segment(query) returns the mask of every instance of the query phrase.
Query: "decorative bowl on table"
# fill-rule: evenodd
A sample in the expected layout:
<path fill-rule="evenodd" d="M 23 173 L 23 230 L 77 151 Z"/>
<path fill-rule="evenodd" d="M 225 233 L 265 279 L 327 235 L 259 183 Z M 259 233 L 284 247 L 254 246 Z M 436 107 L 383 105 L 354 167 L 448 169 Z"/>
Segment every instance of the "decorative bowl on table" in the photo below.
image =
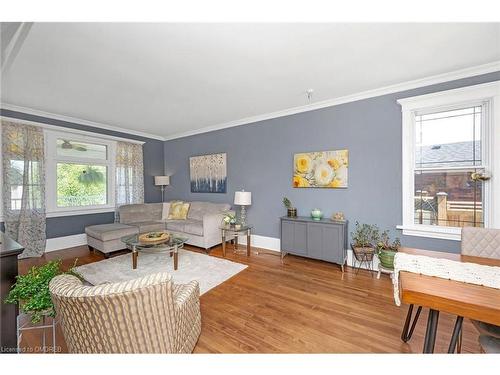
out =
<path fill-rule="evenodd" d="M 168 232 L 160 231 L 156 231 L 154 232 L 150 232 L 142 234 L 138 237 L 139 241 L 146 243 L 155 243 L 168 240 L 170 238 L 170 234 Z"/>

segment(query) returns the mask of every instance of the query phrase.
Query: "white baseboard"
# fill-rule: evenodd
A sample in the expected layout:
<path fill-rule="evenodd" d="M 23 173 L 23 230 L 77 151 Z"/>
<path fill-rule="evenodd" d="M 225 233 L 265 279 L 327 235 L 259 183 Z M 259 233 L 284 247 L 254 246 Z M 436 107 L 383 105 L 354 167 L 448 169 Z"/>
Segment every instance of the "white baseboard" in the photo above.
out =
<path fill-rule="evenodd" d="M 347 252 L 348 259 L 347 260 L 347 265 L 353 267 L 353 259 L 354 261 L 353 251 L 350 249 L 348 249 Z M 379 261 L 378 256 L 374 255 L 373 262 L 373 266 L 372 270 L 374 271 L 378 271 L 378 269 Z M 368 269 L 368 268 L 364 263 L 361 268 L 364 269 Z M 359 267 L 359 262 L 357 262 L 356 267 Z"/>
<path fill-rule="evenodd" d="M 47 239 L 45 252 L 50 252 L 83 245 L 87 245 L 86 233 L 81 234 L 54 238 Z"/>
<path fill-rule="evenodd" d="M 271 237 L 256 235 L 252 235 L 251 241 L 251 245 L 260 248 L 275 251 L 280 251 L 280 239 Z M 354 258 L 352 249 L 347 249 L 347 265 L 353 267 L 354 263 Z M 373 263 L 373 270 L 378 270 L 379 261 L 377 256 L 374 256 Z M 364 263 L 361 268 L 366 269 L 368 268 Z M 359 266 L 359 262 L 357 262 L 356 266 Z M 242 242 L 246 239 L 242 238 Z"/>
<path fill-rule="evenodd" d="M 252 235 L 251 240 L 251 244 L 252 246 L 264 249 L 275 251 L 280 251 L 280 239 L 278 238 L 269 237 L 257 235 Z"/>

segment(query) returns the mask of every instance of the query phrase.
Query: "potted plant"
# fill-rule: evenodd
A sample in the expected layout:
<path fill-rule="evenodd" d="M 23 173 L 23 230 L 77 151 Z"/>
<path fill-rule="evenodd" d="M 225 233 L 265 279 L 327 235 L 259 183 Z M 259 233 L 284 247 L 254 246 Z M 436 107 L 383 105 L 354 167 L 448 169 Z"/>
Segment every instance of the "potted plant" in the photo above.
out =
<path fill-rule="evenodd" d="M 232 212 L 228 212 L 223 215 L 223 222 L 227 225 L 234 226 L 236 223 L 236 214 Z"/>
<path fill-rule="evenodd" d="M 26 274 L 16 276 L 16 282 L 12 287 L 4 302 L 7 303 L 18 304 L 21 312 L 30 315 L 32 323 L 37 323 L 41 321 L 44 316 L 55 317 L 55 311 L 50 295 L 49 288 L 49 283 L 55 276 L 66 273 L 81 277 L 74 273 L 73 269 L 76 264 L 77 260 L 73 266 L 69 271 L 65 272 L 61 271 L 61 260 L 55 260 L 47 263 L 41 266 L 33 266 Z"/>
<path fill-rule="evenodd" d="M 293 208 L 291 201 L 286 197 L 283 198 L 283 203 L 284 205 L 287 209 L 287 216 L 290 217 L 297 217 L 297 210 L 294 206 Z"/>
<path fill-rule="evenodd" d="M 401 245 L 400 239 L 395 237 L 395 240 L 391 243 L 389 234 L 388 230 L 383 231 L 377 244 L 377 255 L 381 264 L 385 268 L 390 269 L 394 269 L 394 257 L 396 253 L 399 249 Z"/>
<path fill-rule="evenodd" d="M 379 236 L 379 230 L 376 225 L 362 224 L 356 221 L 355 226 L 355 230 L 351 234 L 352 240 L 351 247 L 355 256 L 357 260 L 361 261 L 362 260 L 370 261 L 373 259 L 373 255 L 375 251 L 373 244 L 378 242 Z"/>

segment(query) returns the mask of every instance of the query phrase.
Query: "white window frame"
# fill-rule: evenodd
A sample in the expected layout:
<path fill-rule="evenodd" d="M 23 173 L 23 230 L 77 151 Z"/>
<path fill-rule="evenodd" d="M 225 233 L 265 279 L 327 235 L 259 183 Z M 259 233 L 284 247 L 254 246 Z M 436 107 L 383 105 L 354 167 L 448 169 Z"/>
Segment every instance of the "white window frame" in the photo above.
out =
<path fill-rule="evenodd" d="M 414 209 L 415 135 L 416 124 L 415 117 L 419 114 L 444 111 L 463 106 L 484 104 L 487 112 L 483 114 L 482 129 L 482 163 L 492 177 L 484 186 L 484 214 L 485 228 L 500 228 L 500 109 L 500 81 L 494 82 L 401 99 L 397 101 L 402 107 L 402 210 L 403 224 L 396 227 L 402 230 L 404 235 L 453 240 L 461 240 L 461 228 L 419 224 L 414 224 Z"/>
<path fill-rule="evenodd" d="M 49 130 L 45 128 L 46 182 L 46 197 L 47 217 L 55 217 L 108 212 L 114 211 L 115 207 L 115 192 L 116 156 L 116 141 L 69 132 Z M 57 163 L 61 162 L 98 165 L 102 165 L 107 167 L 107 203 L 103 205 L 68 207 L 57 207 Z M 57 140 L 62 138 L 74 141 L 103 145 L 107 147 L 107 160 L 89 158 L 63 157 L 57 155 Z"/>

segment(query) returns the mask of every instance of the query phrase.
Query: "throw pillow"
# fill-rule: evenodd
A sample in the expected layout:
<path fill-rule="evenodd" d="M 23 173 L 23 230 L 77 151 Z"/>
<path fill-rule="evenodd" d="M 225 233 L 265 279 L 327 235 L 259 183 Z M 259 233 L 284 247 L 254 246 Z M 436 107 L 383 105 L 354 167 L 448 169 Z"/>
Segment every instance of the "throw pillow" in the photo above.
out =
<path fill-rule="evenodd" d="M 169 213 L 168 218 L 170 220 L 186 220 L 190 206 L 190 204 L 189 203 L 185 203 L 181 201 L 176 201 L 178 202 L 171 202 L 170 205 Z"/>

